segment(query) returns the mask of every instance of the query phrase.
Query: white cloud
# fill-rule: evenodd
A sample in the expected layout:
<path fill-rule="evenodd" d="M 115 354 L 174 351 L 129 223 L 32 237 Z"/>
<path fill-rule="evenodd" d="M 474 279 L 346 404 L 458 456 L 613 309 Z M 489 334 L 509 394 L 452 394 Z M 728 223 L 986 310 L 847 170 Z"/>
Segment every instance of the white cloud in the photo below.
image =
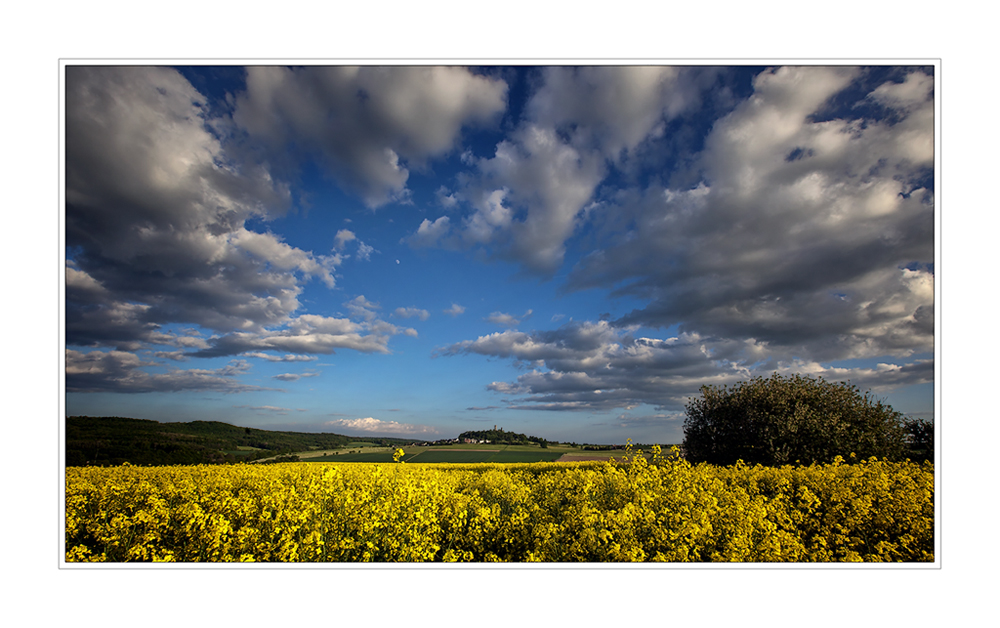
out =
<path fill-rule="evenodd" d="M 464 226 L 463 238 L 469 243 L 489 243 L 493 238 L 495 232 L 502 232 L 510 227 L 513 213 L 510 207 L 504 205 L 504 200 L 508 192 L 507 188 L 482 192 L 480 199 L 474 203 L 476 210 L 472 215 L 465 218 L 463 222 Z"/>
<path fill-rule="evenodd" d="M 332 354 L 338 349 L 349 349 L 365 353 L 389 354 L 388 342 L 393 335 L 416 336 L 416 330 L 396 326 L 379 319 L 376 310 L 378 306 L 365 299 L 362 295 L 345 304 L 355 317 L 363 320 L 359 322 L 344 318 L 327 317 L 318 315 L 302 315 L 293 319 L 283 327 L 263 331 L 235 332 L 210 339 L 211 347 L 191 354 L 198 357 L 210 357 L 251 353 L 258 358 L 262 351 L 286 351 L 295 354 Z"/>
<path fill-rule="evenodd" d="M 355 233 L 347 229 L 340 229 L 334 237 L 335 247 L 341 250 L 345 247 L 347 243 L 356 239 Z"/>
<path fill-rule="evenodd" d="M 527 107 L 530 116 L 537 124 L 556 129 L 571 129 L 571 140 L 575 146 L 595 148 L 611 161 L 618 161 L 623 153 L 633 150 L 642 142 L 663 135 L 666 121 L 678 115 L 700 101 L 699 74 L 688 68 L 647 65 L 635 66 L 550 67 L 543 70 L 544 84 L 532 97 Z M 701 74 L 712 74 L 712 69 L 702 69 Z"/>
<path fill-rule="evenodd" d="M 890 82 L 884 83 L 870 93 L 868 97 L 872 100 L 890 108 L 911 112 L 926 105 L 932 97 L 934 86 L 934 80 L 932 76 L 921 72 L 910 72 L 901 83 Z"/>
<path fill-rule="evenodd" d="M 485 320 L 498 325 L 510 327 L 516 326 L 525 319 L 531 316 L 533 310 L 529 309 L 521 317 L 516 317 L 510 314 L 501 312 L 492 312 Z"/>
<path fill-rule="evenodd" d="M 443 310 L 443 313 L 453 316 L 457 316 L 465 312 L 466 308 L 454 302 L 449 309 Z"/>
<path fill-rule="evenodd" d="M 296 381 L 301 378 L 310 377 L 314 377 L 319 376 L 319 373 L 312 372 L 310 373 L 304 373 L 300 374 L 290 373 L 284 373 L 272 376 L 272 378 L 282 381 Z"/>
<path fill-rule="evenodd" d="M 432 222 L 428 219 L 423 220 L 415 233 L 407 237 L 403 238 L 402 242 L 407 242 L 416 247 L 430 247 L 437 246 L 443 242 L 444 236 L 450 231 L 450 218 L 447 216 L 442 216 Z"/>
<path fill-rule="evenodd" d="M 370 321 L 374 320 L 377 315 L 376 310 L 381 309 L 379 305 L 368 300 L 362 295 L 358 296 L 344 304 L 354 317 Z"/>
<path fill-rule="evenodd" d="M 240 355 L 244 357 L 254 357 L 264 359 L 270 362 L 291 362 L 314 361 L 318 360 L 317 356 L 305 355 L 286 354 L 282 356 L 277 356 L 260 352 L 247 352 Z"/>
<path fill-rule="evenodd" d="M 663 135 L 665 122 L 697 104 L 701 88 L 698 82 L 715 72 L 708 69 L 696 72 L 686 69 L 652 66 L 640 67 L 544 68 L 540 75 L 540 85 L 525 107 L 525 116 L 511 134 L 497 145 L 492 158 L 476 159 L 471 153 L 463 155 L 463 162 L 478 167 L 477 175 L 464 179 L 463 188 L 445 197 L 446 189 L 439 189 L 438 196 L 451 208 L 463 201 L 471 210 L 459 224 L 441 218 L 432 223 L 426 219 L 409 241 L 413 246 L 485 247 L 498 256 L 515 260 L 534 272 L 551 275 L 564 260 L 565 244 L 580 224 L 599 183 L 608 175 L 608 165 L 621 166 L 630 153 L 645 141 Z M 452 238 L 444 235 L 453 227 Z"/>
<path fill-rule="evenodd" d="M 326 422 L 325 426 L 336 429 L 377 434 L 411 435 L 434 434 L 438 433 L 435 429 L 427 426 L 401 423 L 394 421 L 384 421 L 371 417 L 354 419 L 342 419 Z"/>
<path fill-rule="evenodd" d="M 292 247 L 281 241 L 279 237 L 269 233 L 263 234 L 240 229 L 232 236 L 231 243 L 243 250 L 250 253 L 275 268 L 282 270 L 298 270 L 307 276 L 319 276 L 330 289 L 336 285 L 332 272 L 341 261 L 340 255 L 316 257 L 311 253 Z"/>
<path fill-rule="evenodd" d="M 591 197 L 597 185 L 605 175 L 603 159 L 593 152 L 583 152 L 561 141 L 553 129 L 527 124 L 517 130 L 510 139 L 500 143 L 493 158 L 479 161 L 481 177 L 474 185 L 481 186 L 478 192 L 467 192 L 468 196 L 481 198 L 474 214 L 465 221 L 465 239 L 470 242 L 491 242 L 497 238 L 496 232 L 512 238 L 508 254 L 537 272 L 551 272 L 561 263 L 565 252 L 564 243 L 574 230 L 579 212 Z M 514 213 L 523 207 L 525 212 L 524 220 L 513 220 Z"/>
<path fill-rule="evenodd" d="M 334 248 L 339 251 L 344 251 L 348 242 L 357 241 L 356 257 L 361 260 L 370 261 L 370 257 L 373 252 L 378 252 L 373 247 L 358 239 L 355 233 L 347 229 L 340 229 L 334 237 Z M 340 255 L 336 256 L 337 264 L 341 261 Z"/>
<path fill-rule="evenodd" d="M 450 192 L 447 187 L 442 185 L 436 192 L 435 196 L 439 204 L 446 209 L 451 209 L 457 206 L 458 200 L 455 194 Z"/>
<path fill-rule="evenodd" d="M 364 243 L 359 241 L 358 249 L 356 254 L 359 259 L 366 261 L 370 261 L 370 257 L 373 252 L 377 252 L 373 247 Z"/>
<path fill-rule="evenodd" d="M 423 321 L 428 319 L 430 315 L 429 311 L 413 307 L 405 307 L 407 308 L 399 307 L 394 312 L 395 317 L 408 318 L 416 317 Z"/>

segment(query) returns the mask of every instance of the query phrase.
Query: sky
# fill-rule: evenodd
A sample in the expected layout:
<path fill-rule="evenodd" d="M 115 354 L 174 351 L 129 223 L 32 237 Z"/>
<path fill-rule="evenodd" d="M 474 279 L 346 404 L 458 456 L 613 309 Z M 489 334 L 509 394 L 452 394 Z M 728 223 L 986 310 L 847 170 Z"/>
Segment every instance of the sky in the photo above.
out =
<path fill-rule="evenodd" d="M 65 414 L 119 416 L 166 421 L 214 420 L 264 429 L 437 439 L 495 426 L 554 440 L 595 443 L 681 443 L 685 406 L 704 385 L 726 386 L 757 376 L 803 374 L 852 383 L 910 416 L 933 420 L 935 364 L 935 67 L 854 65 L 627 66 L 66 66 L 64 96 Z"/>

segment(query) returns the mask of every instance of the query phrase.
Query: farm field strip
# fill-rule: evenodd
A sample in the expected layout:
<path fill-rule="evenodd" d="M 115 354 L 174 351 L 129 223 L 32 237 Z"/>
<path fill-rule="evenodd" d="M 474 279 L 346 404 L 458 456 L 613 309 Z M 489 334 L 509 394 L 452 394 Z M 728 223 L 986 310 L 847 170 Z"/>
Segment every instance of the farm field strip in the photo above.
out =
<path fill-rule="evenodd" d="M 560 458 L 563 454 L 559 452 L 548 452 L 544 450 L 526 451 L 514 451 L 494 449 L 455 449 L 439 448 L 427 449 L 409 449 L 402 459 L 403 463 L 428 464 L 509 463 L 551 462 Z M 317 463 L 334 462 L 354 462 L 393 463 L 393 451 L 388 449 L 380 452 L 343 453 L 321 456 L 302 457 L 303 462 Z"/>
<path fill-rule="evenodd" d="M 66 469 L 66 561 L 297 562 L 431 561 L 582 562 L 640 561 L 699 562 L 934 562 L 934 465 L 867 460 L 856 463 L 781 467 L 696 465 L 654 454 L 651 461 L 636 454 L 625 463 L 356 464 L 352 463 L 145 467 L 71 467 Z"/>

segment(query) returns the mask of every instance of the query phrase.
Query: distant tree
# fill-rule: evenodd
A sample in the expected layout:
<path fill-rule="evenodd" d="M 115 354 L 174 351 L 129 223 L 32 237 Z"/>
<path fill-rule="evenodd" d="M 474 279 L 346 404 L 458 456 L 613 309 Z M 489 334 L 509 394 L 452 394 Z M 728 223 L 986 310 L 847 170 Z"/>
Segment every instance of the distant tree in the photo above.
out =
<path fill-rule="evenodd" d="M 769 379 L 760 377 L 728 387 L 702 386 L 702 396 L 691 401 L 686 408 L 684 448 L 689 460 L 724 465 L 732 464 L 741 459 L 745 462 L 773 465 L 796 463 L 829 462 L 839 454 L 847 460 L 852 453 L 859 458 L 877 457 L 900 460 L 906 452 L 906 429 L 900 413 L 849 383 L 831 383 L 822 379 L 798 375 L 783 377 L 775 373 Z"/>
<path fill-rule="evenodd" d="M 904 424 L 907 434 L 907 440 L 910 451 L 910 456 L 917 460 L 934 460 L 934 427 L 933 423 L 922 419 L 905 419 Z"/>

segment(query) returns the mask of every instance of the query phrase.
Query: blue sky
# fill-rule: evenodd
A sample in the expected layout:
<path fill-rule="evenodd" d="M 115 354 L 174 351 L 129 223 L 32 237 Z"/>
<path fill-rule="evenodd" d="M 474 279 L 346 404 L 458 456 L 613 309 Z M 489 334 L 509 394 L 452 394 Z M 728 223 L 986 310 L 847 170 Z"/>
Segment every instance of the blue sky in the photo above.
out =
<path fill-rule="evenodd" d="M 934 67 L 897 66 L 417 66 L 177 67 L 69 65 L 65 72 L 65 230 L 66 414 L 127 416 L 164 421 L 216 420 L 260 428 L 433 439 L 494 425 L 559 441 L 680 443 L 685 403 L 704 385 L 730 385 L 756 375 L 801 373 L 854 382 L 909 415 L 934 418 Z"/>

